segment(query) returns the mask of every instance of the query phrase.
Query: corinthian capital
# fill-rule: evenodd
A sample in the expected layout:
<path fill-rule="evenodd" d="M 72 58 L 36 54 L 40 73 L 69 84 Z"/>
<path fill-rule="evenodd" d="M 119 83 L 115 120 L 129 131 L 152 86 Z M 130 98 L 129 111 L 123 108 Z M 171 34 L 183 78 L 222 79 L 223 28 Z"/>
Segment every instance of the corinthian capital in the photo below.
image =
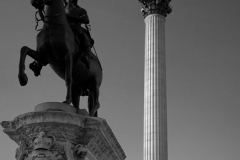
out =
<path fill-rule="evenodd" d="M 144 17 L 146 17 L 151 14 L 159 14 L 165 17 L 172 12 L 172 9 L 169 3 L 170 3 L 171 0 L 140 0 L 138 1 L 142 4 L 142 8 L 141 10 L 143 14 Z"/>

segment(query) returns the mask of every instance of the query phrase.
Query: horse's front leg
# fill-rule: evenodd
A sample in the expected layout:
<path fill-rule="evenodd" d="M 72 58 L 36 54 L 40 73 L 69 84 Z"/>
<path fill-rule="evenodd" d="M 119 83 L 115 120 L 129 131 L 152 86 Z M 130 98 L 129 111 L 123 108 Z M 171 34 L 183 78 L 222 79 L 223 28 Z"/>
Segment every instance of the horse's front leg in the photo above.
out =
<path fill-rule="evenodd" d="M 21 86 L 25 86 L 27 84 L 28 80 L 27 75 L 25 73 L 25 60 L 27 55 L 28 49 L 29 48 L 25 46 L 21 48 L 20 53 L 20 58 L 19 67 L 19 71 L 18 75 L 19 81 Z"/>
<path fill-rule="evenodd" d="M 24 45 L 21 49 L 20 54 L 19 71 L 18 76 L 20 84 L 20 85 L 25 86 L 27 84 L 28 80 L 27 75 L 25 73 L 25 60 L 27 55 L 30 56 L 30 57 L 44 65 L 47 65 L 47 61 L 45 59 L 40 53 L 25 46 Z"/>
<path fill-rule="evenodd" d="M 65 57 L 65 81 L 67 89 L 66 101 L 63 102 L 69 104 L 72 102 L 72 70 L 73 62 L 72 58 L 70 54 L 67 54 Z"/>

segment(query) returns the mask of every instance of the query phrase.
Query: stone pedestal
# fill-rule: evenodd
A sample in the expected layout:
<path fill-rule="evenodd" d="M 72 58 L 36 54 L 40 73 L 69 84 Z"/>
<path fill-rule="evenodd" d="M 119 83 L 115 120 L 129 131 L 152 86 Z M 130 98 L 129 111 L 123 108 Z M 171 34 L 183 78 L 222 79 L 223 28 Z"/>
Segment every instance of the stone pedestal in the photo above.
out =
<path fill-rule="evenodd" d="M 59 103 L 44 103 L 39 105 L 35 108 L 35 112 L 32 112 L 20 115 L 12 121 L 5 121 L 0 123 L 4 129 L 4 132 L 14 141 L 19 145 L 16 151 L 16 159 L 19 160 L 123 160 L 126 158 L 125 154 L 114 135 L 111 129 L 104 119 L 100 118 L 87 116 L 87 112 L 83 110 L 77 111 L 70 105 Z"/>

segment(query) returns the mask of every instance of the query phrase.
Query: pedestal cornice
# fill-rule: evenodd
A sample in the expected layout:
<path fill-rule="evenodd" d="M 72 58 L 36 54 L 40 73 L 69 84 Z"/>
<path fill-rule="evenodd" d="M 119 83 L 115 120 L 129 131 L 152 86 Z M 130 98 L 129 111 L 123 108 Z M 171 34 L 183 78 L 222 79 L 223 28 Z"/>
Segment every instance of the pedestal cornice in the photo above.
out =
<path fill-rule="evenodd" d="M 142 8 L 141 10 L 143 14 L 144 18 L 148 16 L 148 15 L 155 14 L 159 14 L 165 17 L 172 12 L 172 8 L 171 8 L 169 3 L 170 3 L 171 0 L 140 0 L 138 1 L 142 4 Z"/>

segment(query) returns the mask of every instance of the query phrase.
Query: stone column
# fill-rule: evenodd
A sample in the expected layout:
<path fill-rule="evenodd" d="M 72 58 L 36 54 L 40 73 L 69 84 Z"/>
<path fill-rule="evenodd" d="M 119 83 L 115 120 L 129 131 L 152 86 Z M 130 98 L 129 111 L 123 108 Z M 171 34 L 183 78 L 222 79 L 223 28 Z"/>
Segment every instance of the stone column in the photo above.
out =
<path fill-rule="evenodd" d="M 145 23 L 145 65 L 144 96 L 144 160 L 168 160 L 167 130 L 167 109 L 166 86 L 166 67 L 165 44 L 165 17 L 172 11 L 169 5 L 170 0 L 139 0 L 142 4 L 143 8 L 141 10 L 143 14 Z"/>
<path fill-rule="evenodd" d="M 95 117 L 90 117 L 86 115 L 87 112 L 81 111 L 76 114 L 75 108 L 69 105 L 61 103 L 55 103 L 44 103 L 36 106 L 35 111 L 20 115 L 12 121 L 5 121 L 0 123 L 4 129 L 4 132 L 14 141 L 19 145 L 16 151 L 16 160 L 123 160 L 126 158 L 125 154 L 114 135 L 112 131 L 104 119 Z"/>

